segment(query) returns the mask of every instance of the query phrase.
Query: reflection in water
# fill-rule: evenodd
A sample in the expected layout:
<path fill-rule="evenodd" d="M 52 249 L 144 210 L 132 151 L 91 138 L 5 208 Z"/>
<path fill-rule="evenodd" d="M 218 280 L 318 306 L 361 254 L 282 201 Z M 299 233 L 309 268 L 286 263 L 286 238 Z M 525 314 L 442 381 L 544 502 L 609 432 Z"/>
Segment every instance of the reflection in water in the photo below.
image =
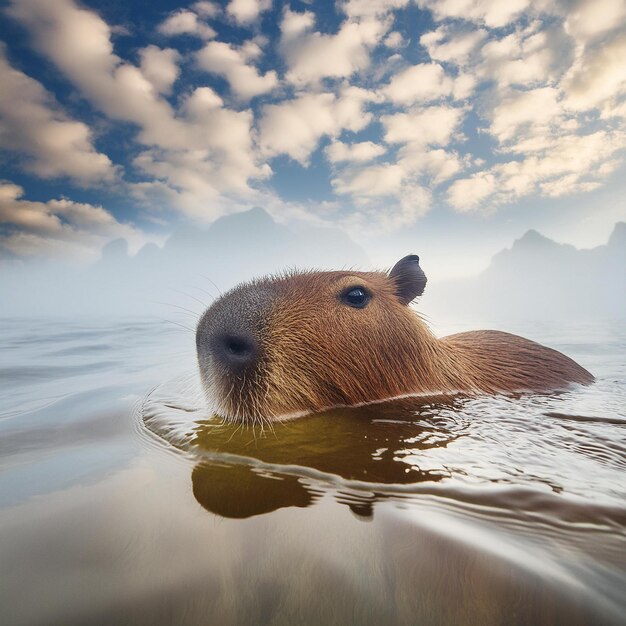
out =
<path fill-rule="evenodd" d="M 343 408 L 276 425 L 274 430 L 261 433 L 213 420 L 201 420 L 195 433 L 196 452 L 226 455 L 241 462 L 228 465 L 204 462 L 195 467 L 192 476 L 194 494 L 205 509 L 226 517 L 243 518 L 290 506 L 304 507 L 313 503 L 318 493 L 306 484 L 302 477 L 269 470 L 268 467 L 304 468 L 354 481 L 376 484 L 411 484 L 424 481 L 435 482 L 450 474 L 444 469 L 422 470 L 416 460 L 418 452 L 445 446 L 463 435 L 463 424 L 440 416 L 441 409 L 461 403 L 448 397 L 424 399 L 404 399 L 356 408 Z M 372 515 L 374 502 L 386 495 L 375 490 L 371 492 L 338 495 L 337 501 L 346 504 L 359 517 L 368 518 Z"/>
<path fill-rule="evenodd" d="M 599 379 L 594 385 L 557 394 L 488 398 L 411 400 L 338 411 L 274 426 L 274 431 L 238 430 L 206 417 L 196 374 L 160 384 L 145 398 L 146 390 L 194 363 L 195 348 L 191 333 L 187 357 L 182 354 L 178 329 L 165 347 L 166 329 L 155 322 L 79 324 L 74 318 L 65 323 L 16 320 L 0 324 L 0 343 L 10 359 L 0 379 L 0 618 L 1 624 L 227 624 L 430 625 L 624 624 L 626 576 L 626 414 L 625 324 L 566 327 L 560 323 L 542 338 L 587 364 Z M 141 420 L 129 419 L 135 401 Z"/>
<path fill-rule="evenodd" d="M 610 380 L 600 380 L 590 387 L 576 387 L 564 393 L 469 398 L 456 396 L 406 398 L 354 408 L 335 409 L 320 414 L 275 424 L 271 431 L 225 423 L 215 417 L 207 420 L 197 382 L 187 377 L 158 387 L 144 402 L 141 418 L 150 430 L 173 445 L 200 457 L 205 466 L 214 463 L 240 466 L 232 491 L 263 489 L 269 475 L 283 476 L 282 488 L 272 484 L 275 506 L 290 506 L 293 490 L 311 491 L 307 485 L 314 479 L 341 491 L 347 488 L 356 492 L 348 501 L 353 510 L 368 511 L 377 500 L 403 498 L 416 493 L 444 494 L 457 501 L 480 502 L 484 505 L 526 510 L 546 498 L 546 492 L 566 496 L 557 502 L 570 510 L 576 501 L 587 506 L 591 520 L 597 507 L 606 507 L 612 520 L 622 520 L 625 495 L 623 473 L 626 469 L 626 445 L 623 435 L 626 423 L 620 412 L 626 401 L 623 385 Z M 207 478 L 201 492 L 207 494 L 214 484 Z M 278 504 L 281 490 L 286 493 L 285 505 Z M 248 514 L 255 509 L 246 501 Z M 286 482 L 285 475 L 298 478 Z M 476 496 L 479 487 L 485 495 Z"/>
<path fill-rule="evenodd" d="M 207 510 L 223 517 L 239 519 L 272 512 L 278 509 L 291 506 L 300 507 L 307 507 L 315 500 L 316 494 L 304 486 L 296 476 L 267 472 L 261 473 L 246 465 L 239 464 L 199 463 L 193 470 L 192 475 L 193 493 L 197 501 Z"/>
<path fill-rule="evenodd" d="M 602 380 L 590 389 L 577 388 L 565 393 L 470 398 L 458 396 L 404 398 L 355 408 L 336 409 L 259 430 L 206 417 L 188 379 L 177 401 L 170 385 L 155 391 L 143 405 L 142 418 L 151 430 L 192 455 L 195 462 L 191 477 L 194 497 L 207 511 L 228 519 L 258 518 L 258 523 L 277 521 L 279 513 L 308 509 L 304 523 L 317 517 L 327 521 L 329 503 L 351 512 L 353 519 L 381 524 L 387 541 L 379 546 L 371 536 L 361 548 L 366 552 L 381 549 L 379 566 L 398 568 L 385 574 L 399 588 L 419 588 L 426 620 L 444 615 L 446 605 L 454 606 L 446 623 L 619 623 L 623 577 L 617 573 L 626 544 L 623 472 L 626 468 L 625 420 L 615 411 L 603 416 L 607 396 L 619 405 L 623 388 Z M 413 623 L 410 614 L 399 620 L 400 609 L 386 618 L 391 622 Z M 339 513 L 333 512 L 333 527 L 343 528 Z M 389 506 L 404 513 L 398 519 L 389 516 Z M 400 519 L 411 519 L 413 531 L 398 524 Z M 390 539 L 401 532 L 402 541 Z M 337 584 L 348 594 L 345 582 Z"/>

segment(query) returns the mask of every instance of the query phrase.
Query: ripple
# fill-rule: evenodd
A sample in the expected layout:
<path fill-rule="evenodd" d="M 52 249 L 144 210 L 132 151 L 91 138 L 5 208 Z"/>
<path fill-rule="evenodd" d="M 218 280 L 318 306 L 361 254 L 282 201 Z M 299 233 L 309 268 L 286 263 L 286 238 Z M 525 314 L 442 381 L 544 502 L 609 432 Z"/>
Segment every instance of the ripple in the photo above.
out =
<path fill-rule="evenodd" d="M 594 388 L 578 387 L 558 394 L 519 394 L 515 396 L 474 397 L 405 398 L 353 408 L 336 409 L 275 425 L 272 429 L 259 430 L 248 426 L 230 424 L 207 413 L 198 375 L 194 372 L 156 387 L 144 401 L 140 413 L 145 426 L 166 442 L 195 458 L 245 465 L 274 472 L 288 472 L 317 479 L 340 480 L 392 494 L 408 489 L 420 494 L 425 486 L 450 489 L 458 495 L 464 488 L 486 488 L 502 503 L 501 489 L 527 489 L 543 495 L 550 494 L 581 501 L 589 506 L 612 507 L 621 512 L 626 497 L 623 478 L 626 460 L 621 417 L 609 412 L 624 392 L 622 385 L 603 380 Z"/>
<path fill-rule="evenodd" d="M 617 622 L 624 609 L 623 592 L 626 578 L 621 557 L 626 551 L 626 449 L 623 436 L 625 385 L 615 380 L 601 380 L 589 387 L 573 387 L 561 393 L 488 397 L 405 398 L 353 408 L 337 409 L 276 425 L 271 429 L 260 430 L 228 423 L 207 414 L 199 380 L 195 373 L 165 383 L 151 392 L 140 409 L 142 423 L 164 443 L 177 447 L 194 465 L 191 475 L 194 497 L 203 508 L 222 517 L 240 519 L 268 513 L 284 507 L 312 507 L 322 498 L 331 498 L 362 522 L 374 519 L 380 507 L 392 506 L 418 526 L 433 529 L 450 544 L 465 543 L 482 557 L 507 562 L 541 580 L 564 589 Z"/>

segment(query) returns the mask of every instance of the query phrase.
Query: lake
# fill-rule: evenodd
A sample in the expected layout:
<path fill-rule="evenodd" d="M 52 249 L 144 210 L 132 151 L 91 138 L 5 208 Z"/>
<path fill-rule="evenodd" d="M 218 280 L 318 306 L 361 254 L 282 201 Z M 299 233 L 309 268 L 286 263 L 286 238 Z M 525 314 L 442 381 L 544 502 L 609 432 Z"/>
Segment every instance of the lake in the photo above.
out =
<path fill-rule="evenodd" d="M 134 319 L 8 319 L 0 322 L 0 623 L 4 624 L 478 624 L 626 624 L 626 323 L 622 320 L 582 323 L 449 322 L 435 329 L 439 334 L 480 327 L 513 331 L 565 352 L 597 376 L 596 384 L 556 393 L 474 398 L 452 397 L 414 398 L 333 411 L 275 425 L 272 429 L 234 427 L 205 413 L 195 367 L 192 322 Z"/>

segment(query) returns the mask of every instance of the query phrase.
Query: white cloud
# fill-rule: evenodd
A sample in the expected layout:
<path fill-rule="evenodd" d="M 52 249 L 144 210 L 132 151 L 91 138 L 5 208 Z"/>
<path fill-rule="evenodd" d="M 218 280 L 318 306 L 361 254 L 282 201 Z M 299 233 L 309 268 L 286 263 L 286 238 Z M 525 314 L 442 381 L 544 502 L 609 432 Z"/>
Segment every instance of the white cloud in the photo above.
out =
<path fill-rule="evenodd" d="M 531 0 L 416 0 L 419 7 L 430 9 L 438 21 L 444 20 L 448 18 L 459 19 L 482 24 L 490 28 L 499 28 L 507 25 L 514 21 L 520 14 L 531 6 Z"/>
<path fill-rule="evenodd" d="M 214 18 L 218 16 L 222 8 L 217 4 L 213 2 L 206 0 L 199 0 L 191 5 L 191 8 L 200 16 L 207 18 Z"/>
<path fill-rule="evenodd" d="M 413 223 L 430 210 L 432 201 L 431 194 L 428 189 L 407 179 L 401 167 L 395 163 L 374 165 L 354 170 L 350 169 L 332 181 L 336 193 L 351 196 L 358 209 L 339 220 L 349 230 L 357 230 L 361 232 L 378 235 L 382 232 L 390 232 Z"/>
<path fill-rule="evenodd" d="M 520 159 L 494 165 L 486 170 L 456 181 L 449 188 L 448 195 L 451 205 L 460 211 L 493 210 L 498 206 L 535 193 L 551 196 L 557 196 L 580 193 L 597 188 L 615 169 L 619 162 L 616 157 L 626 144 L 626 133 L 622 131 L 598 131 L 584 135 L 570 134 L 554 137 L 536 152 L 527 154 Z"/>
<path fill-rule="evenodd" d="M 626 4 L 621 0 L 578 0 L 568 9 L 564 25 L 567 32 L 578 41 L 584 42 L 617 28 L 623 28 L 626 18 Z"/>
<path fill-rule="evenodd" d="M 141 141 L 149 143 L 179 143 L 181 137 L 180 126 L 174 118 L 170 105 L 166 101 L 159 99 L 151 84 L 136 66 L 124 62 L 112 52 L 110 28 L 97 14 L 80 8 L 70 0 L 21 0 L 18 4 L 14 3 L 10 9 L 11 14 L 24 24 L 32 33 L 36 45 L 79 89 L 90 100 L 107 115 L 113 118 L 136 123 L 141 127 Z"/>
<path fill-rule="evenodd" d="M 226 12 L 237 22 L 243 25 L 248 25 L 257 20 L 261 13 L 270 9 L 272 4 L 271 0 L 230 0 L 226 8 Z"/>
<path fill-rule="evenodd" d="M 620 0 L 510 0 L 417 0 L 417 5 L 431 9 L 436 25 L 415 43 L 416 33 L 402 9 L 409 0 L 337 0 L 338 20 L 312 3 L 300 13 L 285 3 L 280 23 L 279 60 L 262 53 L 271 40 L 257 29 L 270 0 L 235 0 L 218 4 L 202 0 L 170 14 L 158 28 L 163 36 L 190 35 L 204 40 L 188 54 L 145 44 L 136 61 L 120 58 L 113 47 L 112 30 L 95 12 L 80 7 L 75 0 L 13 0 L 9 12 L 30 31 L 35 45 L 94 107 L 113 120 L 136 125 L 133 168 L 142 177 L 128 186 L 134 195 L 157 209 L 175 207 L 198 219 L 210 219 L 272 196 L 265 183 L 271 175 L 270 161 L 283 154 L 307 166 L 313 152 L 326 140 L 325 150 L 343 223 L 404 224 L 424 213 L 433 201 L 445 197 L 457 210 L 487 209 L 528 196 L 554 196 L 598 188 L 623 161 L 626 83 L 626 5 Z M 53 133 L 28 134 L 27 122 L 22 122 L 22 149 L 13 138 L 9 149 L 28 156 L 31 170 L 50 177 L 65 167 L 78 180 L 88 165 L 114 171 L 109 161 L 95 150 L 88 126 L 70 119 L 53 101 L 32 96 L 49 112 L 41 117 L 63 125 L 62 141 L 37 142 Z M 197 67 L 225 79 L 239 110 L 231 110 L 220 79 L 217 92 L 203 85 Z M 233 26 L 251 27 L 255 36 L 245 42 L 214 41 L 217 19 L 222 20 L 220 32 L 229 37 Z M 269 104 L 246 108 L 243 103 L 262 94 L 272 94 Z M 411 67 L 397 48 L 412 46 Z M 10 106 L 9 115 L 27 115 L 18 106 Z M 86 157 L 70 163 L 65 152 Z M 485 162 L 471 154 L 478 144 Z M 367 127 L 367 140 L 356 134 Z"/>
<path fill-rule="evenodd" d="M 600 118 L 604 120 L 609 120 L 613 118 L 624 118 L 624 121 L 626 121 L 626 101 L 619 103 L 615 103 L 611 102 L 605 105 L 602 110 Z"/>
<path fill-rule="evenodd" d="M 192 35 L 206 40 L 214 38 L 216 34 L 213 28 L 200 19 L 198 14 L 190 10 L 182 9 L 173 13 L 160 24 L 157 29 L 161 33 L 168 36 L 187 35 Z"/>
<path fill-rule="evenodd" d="M 84 123 L 73 120 L 64 113 L 52 95 L 47 92 L 40 83 L 12 67 L 5 57 L 4 49 L 0 47 L 0 127 L 0 147 L 25 155 L 24 167 L 41 178 L 70 177 L 82 185 L 114 180 L 115 170 L 109 158 L 94 147 L 91 131 Z"/>
<path fill-rule="evenodd" d="M 464 109 L 445 105 L 415 109 L 405 113 L 382 116 L 381 121 L 385 129 L 385 140 L 390 143 L 403 143 L 412 142 L 418 145 L 429 145 L 444 146 L 451 142 L 464 116 Z"/>
<path fill-rule="evenodd" d="M 549 133 L 550 125 L 558 122 L 561 109 L 558 90 L 551 87 L 544 87 L 528 91 L 512 91 L 499 101 L 493 110 L 490 131 L 501 143 L 521 138 L 522 133 L 534 135 Z"/>
<path fill-rule="evenodd" d="M 411 223 L 428 211 L 432 204 L 432 193 L 440 185 L 459 173 L 468 163 L 456 153 L 441 149 L 432 149 L 420 144 L 409 143 L 401 148 L 395 158 L 388 162 L 364 166 L 355 161 L 349 162 L 348 166 L 338 172 L 332 180 L 333 189 L 337 194 L 350 196 L 359 210 L 357 220 L 362 228 L 366 226 L 369 219 L 369 230 L 373 228 L 394 229 Z M 353 217 L 347 217 L 348 223 L 352 222 Z M 381 220 L 381 213 L 385 215 L 385 219 Z"/>
<path fill-rule="evenodd" d="M 370 50 L 380 42 L 389 28 L 389 21 L 372 18 L 365 18 L 360 21 L 346 19 L 336 34 L 325 34 L 318 32 L 309 32 L 310 17 L 300 18 L 300 23 L 296 22 L 292 12 L 285 11 L 282 28 L 284 35 L 281 47 L 284 59 L 288 67 L 286 77 L 288 81 L 298 85 L 317 82 L 323 78 L 346 78 L 370 65 Z"/>
<path fill-rule="evenodd" d="M 142 152 L 134 161 L 134 165 L 142 171 L 168 187 L 164 196 L 189 215 L 201 220 L 211 220 L 227 212 L 236 198 L 243 202 L 254 198 L 254 192 L 249 186 L 249 178 L 253 176 L 258 179 L 266 178 L 271 172 L 269 166 L 259 164 L 254 153 L 251 133 L 252 115 L 251 111 L 235 111 L 224 107 L 221 98 L 208 87 L 201 87 L 194 90 L 184 102 L 182 111 L 188 133 L 188 144 L 177 149 L 153 148 Z M 139 196 L 150 196 L 147 190 L 156 191 L 163 197 L 164 186 L 160 185 L 141 185 L 135 188 Z M 234 195 L 231 201 L 226 198 L 230 195 Z"/>
<path fill-rule="evenodd" d="M 272 70 L 263 75 L 259 74 L 257 68 L 247 63 L 252 58 L 257 58 L 261 53 L 260 47 L 252 42 L 247 42 L 247 45 L 238 48 L 222 42 L 210 42 L 196 54 L 197 62 L 202 69 L 224 77 L 228 82 L 235 96 L 242 100 L 247 100 L 255 96 L 269 92 L 279 84 L 276 72 Z"/>
<path fill-rule="evenodd" d="M 397 31 L 393 31 L 386 36 L 384 40 L 384 45 L 390 48 L 395 49 L 402 47 L 407 44 L 405 40 L 401 33 Z"/>
<path fill-rule="evenodd" d="M 388 162 L 362 166 L 356 159 L 348 159 L 350 146 L 331 144 L 327 150 L 330 160 L 336 163 L 343 160 L 348 161 L 349 165 L 337 173 L 331 181 L 336 194 L 351 196 L 356 205 L 364 209 L 359 219 L 372 221 L 376 211 L 390 211 L 395 216 L 386 220 L 386 227 L 397 227 L 406 224 L 427 212 L 431 205 L 433 190 L 460 172 L 468 163 L 455 152 L 435 146 L 446 146 L 452 141 L 464 115 L 463 109 L 443 105 L 416 109 L 406 112 L 381 117 L 387 142 L 403 144 L 395 156 Z M 380 202 L 385 199 L 384 209 Z"/>
<path fill-rule="evenodd" d="M 355 132 L 364 129 L 372 119 L 372 114 L 365 111 L 366 104 L 376 99 L 375 95 L 363 89 L 346 86 L 336 95 L 332 93 L 308 93 L 280 103 L 265 106 L 259 123 L 260 145 L 262 152 L 269 157 L 284 153 L 303 164 L 307 163 L 311 153 L 315 150 L 322 136 L 337 136 L 343 129 Z"/>
<path fill-rule="evenodd" d="M 406 6 L 409 0 L 340 0 L 338 4 L 343 13 L 352 18 L 373 17 L 383 17 L 387 15 L 391 12 Z"/>
<path fill-rule="evenodd" d="M 512 85 L 528 87 L 537 87 L 553 82 L 563 72 L 570 55 L 567 43 L 558 29 L 550 31 L 540 31 L 541 23 L 536 20 L 524 29 L 518 30 L 499 39 L 491 39 L 484 44 L 480 51 L 481 61 L 475 65 L 475 74 L 484 81 L 494 81 L 500 90 Z"/>
<path fill-rule="evenodd" d="M 100 206 L 74 202 L 64 198 L 40 202 L 23 200 L 24 191 L 21 187 L 6 181 L 0 181 L 0 223 L 4 225 L 5 234 L 0 237 L 0 246 L 14 254 L 24 257 L 42 257 L 53 256 L 61 258 L 72 258 L 80 260 L 94 260 L 98 258 L 103 245 L 116 238 L 123 238 L 128 241 L 132 251 L 136 251 L 149 239 L 132 225 L 119 223 L 110 213 Z"/>
<path fill-rule="evenodd" d="M 288 6 L 284 7 L 280 28 L 283 41 L 283 45 L 287 41 L 293 40 L 300 35 L 311 30 L 315 24 L 315 17 L 313 13 L 309 11 L 301 12 L 303 13 L 291 11 Z"/>
<path fill-rule="evenodd" d="M 453 99 L 459 101 L 466 100 L 472 96 L 478 84 L 478 81 L 474 75 L 469 73 L 460 73 L 454 80 L 452 95 Z"/>
<path fill-rule="evenodd" d="M 161 49 L 153 45 L 150 45 L 140 51 L 140 69 L 143 76 L 154 88 L 159 93 L 170 94 L 173 86 L 179 75 L 178 61 L 180 60 L 180 55 L 175 49 Z"/>
<path fill-rule="evenodd" d="M 349 144 L 339 141 L 334 141 L 326 148 L 325 152 L 328 159 L 331 163 L 336 163 L 348 161 L 351 162 L 365 162 L 370 161 L 386 152 L 386 148 L 380 145 L 370 141 L 358 142 Z"/>
<path fill-rule="evenodd" d="M 189 99 L 183 100 L 180 110 L 174 111 L 169 103 L 161 98 L 140 68 L 123 61 L 112 52 L 109 27 L 95 13 L 79 8 L 70 0 L 23 0 L 11 8 L 11 13 L 30 29 L 39 49 L 51 59 L 91 102 L 111 118 L 131 122 L 139 127 L 138 141 L 149 148 L 138 155 L 135 163 L 142 173 L 155 177 L 152 187 L 160 190 L 169 185 L 168 200 L 174 199 L 174 207 L 198 217 L 215 217 L 220 194 L 239 194 L 248 198 L 253 192 L 248 181 L 267 177 L 269 169 L 259 163 L 254 151 L 252 136 L 252 114 L 248 111 L 231 111 L 210 89 L 197 88 Z M 141 195 L 151 185 L 132 186 Z"/>
<path fill-rule="evenodd" d="M 449 202 L 453 207 L 462 212 L 474 210 L 478 209 L 483 201 L 494 193 L 496 189 L 497 183 L 495 176 L 492 173 L 488 172 L 477 172 L 468 178 L 456 180 L 449 188 L 448 193 Z"/>
<path fill-rule="evenodd" d="M 383 90 L 386 96 L 395 103 L 404 104 L 413 104 L 419 102 L 429 102 L 451 95 L 453 88 L 453 80 L 447 75 L 439 64 L 417 64 L 406 69 L 393 76 L 390 82 Z"/>
<path fill-rule="evenodd" d="M 458 153 L 440 148 L 425 148 L 422 144 L 409 143 L 401 148 L 398 155 L 398 162 L 409 176 L 421 178 L 424 184 L 435 187 L 454 177 L 468 165 L 468 159 L 461 158 Z"/>
<path fill-rule="evenodd" d="M 362 198 L 368 198 L 379 196 L 395 195 L 399 191 L 405 176 L 403 169 L 396 163 L 386 163 L 347 171 L 344 175 L 338 177 L 333 180 L 333 187 L 338 194 L 348 194 Z"/>
<path fill-rule="evenodd" d="M 466 64 L 474 51 L 484 42 L 488 35 L 484 29 L 466 29 L 453 25 L 446 24 L 438 27 L 436 30 L 425 33 L 420 38 L 420 42 L 427 50 L 432 60 L 447 63 L 451 63 L 462 66 Z"/>
<path fill-rule="evenodd" d="M 603 105 L 607 101 L 622 93 L 626 93 L 626 31 L 587 53 L 572 67 L 572 71 L 566 76 L 563 86 L 567 95 L 566 106 L 578 110 L 583 110 Z"/>

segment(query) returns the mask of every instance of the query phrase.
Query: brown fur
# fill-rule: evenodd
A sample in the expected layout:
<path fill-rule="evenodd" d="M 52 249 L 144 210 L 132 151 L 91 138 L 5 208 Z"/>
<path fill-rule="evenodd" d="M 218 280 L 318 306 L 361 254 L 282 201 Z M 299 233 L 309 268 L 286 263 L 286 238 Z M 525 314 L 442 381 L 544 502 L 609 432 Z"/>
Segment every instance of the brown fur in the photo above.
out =
<path fill-rule="evenodd" d="M 213 389 L 219 396 L 219 413 L 239 419 L 269 419 L 288 414 L 319 411 L 336 405 L 352 405 L 410 394 L 542 391 L 563 387 L 570 383 L 591 383 L 593 376 L 572 360 L 556 351 L 515 335 L 496 331 L 473 331 L 437 339 L 421 318 L 398 297 L 396 282 L 387 273 L 334 271 L 294 273 L 260 280 L 237 288 L 223 297 L 235 307 L 246 289 L 264 289 L 272 292 L 271 302 L 260 335 L 262 358 L 254 372 L 235 380 L 213 372 L 219 379 Z M 355 310 L 339 300 L 341 291 L 358 285 L 366 287 L 373 296 L 367 307 Z"/>

